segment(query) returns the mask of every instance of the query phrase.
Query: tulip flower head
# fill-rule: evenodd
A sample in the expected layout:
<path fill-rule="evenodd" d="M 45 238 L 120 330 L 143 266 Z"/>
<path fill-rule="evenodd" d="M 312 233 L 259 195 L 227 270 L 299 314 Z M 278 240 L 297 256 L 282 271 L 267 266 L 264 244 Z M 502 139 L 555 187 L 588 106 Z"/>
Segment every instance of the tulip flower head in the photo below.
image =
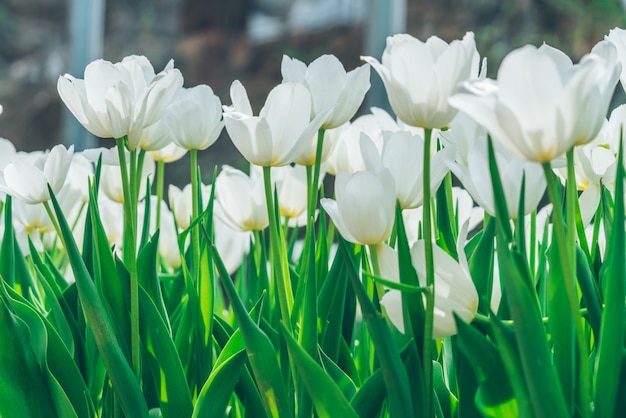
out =
<path fill-rule="evenodd" d="M 312 103 L 312 119 L 319 114 L 324 113 L 328 115 L 320 126 L 324 129 L 332 129 L 344 124 L 352 118 L 360 106 L 366 93 L 369 89 L 370 85 L 369 79 L 370 71 L 368 63 L 347 73 L 340 61 L 333 55 L 324 55 L 316 59 L 307 67 L 303 62 L 285 55 L 282 61 L 281 70 L 284 82 L 290 82 L 303 83 L 308 89 L 311 95 Z"/>
<path fill-rule="evenodd" d="M 343 237 L 350 242 L 365 245 L 374 245 L 383 242 L 389 238 L 393 227 L 395 214 L 395 182 L 393 177 L 387 169 L 383 168 L 379 172 L 363 171 L 354 174 L 338 173 L 335 182 L 335 188 L 336 200 L 325 198 L 321 200 L 321 204 Z"/>
<path fill-rule="evenodd" d="M 296 157 L 303 153 L 327 116 L 328 112 L 319 113 L 311 122 L 311 96 L 306 87 L 299 83 L 286 82 L 275 87 L 269 94 L 265 103 L 258 116 L 253 116 L 246 90 L 239 81 L 235 81 L 231 86 L 230 92 L 233 105 L 224 107 L 224 118 L 227 131 L 237 149 L 250 163 L 260 166 L 280 166 L 287 165 L 294 161 Z"/>
<path fill-rule="evenodd" d="M 435 270 L 435 299 L 433 333 L 433 339 L 442 338 L 454 335 L 457 331 L 453 312 L 466 322 L 471 322 L 477 313 L 478 305 L 478 294 L 471 277 L 463 254 L 459 263 L 438 246 L 434 246 L 433 251 Z M 404 327 L 401 292 L 397 290 L 389 290 L 382 298 L 380 302 L 394 326 L 404 333 Z M 377 247 L 378 255 L 381 267 L 381 274 L 389 280 L 399 282 L 397 255 L 394 250 L 384 244 Z M 411 260 L 420 280 L 420 284 L 424 285 L 423 278 L 425 277 L 426 267 L 424 241 L 419 239 L 411 248 Z"/>
<path fill-rule="evenodd" d="M 88 131 L 98 137 L 119 139 L 128 136 L 128 148 L 132 150 L 137 148 L 143 128 L 150 126 L 160 118 L 164 110 L 181 87 L 183 83 L 182 75 L 178 69 L 173 68 L 173 61 L 169 62 L 163 71 L 156 75 L 152 66 L 145 56 L 129 56 L 116 64 L 100 59 L 94 61 L 87 65 L 83 79 L 78 79 L 68 74 L 59 77 L 57 87 L 61 99 L 76 118 Z"/>
<path fill-rule="evenodd" d="M 3 173 L 3 182 L 0 187 L 3 191 L 29 204 L 36 204 L 46 202 L 50 199 L 48 184 L 55 194 L 59 193 L 65 182 L 72 159 L 73 151 L 73 146 L 66 148 L 62 145 L 57 145 L 46 153 L 29 155 L 22 155 L 5 167 Z"/>
<path fill-rule="evenodd" d="M 225 165 L 215 181 L 215 215 L 230 228 L 243 232 L 266 229 L 269 223 L 262 178 L 259 172 L 251 169 L 251 177 L 241 171 Z"/>
<path fill-rule="evenodd" d="M 186 149 L 180 147 L 172 142 L 164 147 L 154 151 L 150 151 L 150 155 L 155 162 L 159 162 L 160 161 L 164 163 L 169 163 L 177 161 L 181 158 L 187 153 Z"/>
<path fill-rule="evenodd" d="M 178 227 L 183 230 L 188 228 L 192 220 L 192 184 L 188 184 L 181 189 L 171 184 L 168 189 L 169 204 L 174 216 Z M 203 184 L 200 185 L 203 203 L 203 205 L 207 205 L 211 192 L 211 187 Z"/>
<path fill-rule="evenodd" d="M 479 58 L 472 32 L 467 32 L 463 39 L 453 41 L 449 44 L 435 36 L 423 42 L 407 34 L 399 34 L 387 38 L 387 44 L 380 62 L 372 57 L 361 57 L 378 72 L 385 86 L 392 109 L 401 121 L 411 126 L 434 129 L 445 127 L 451 122 L 457 112 L 447 101 L 450 96 L 457 92 L 457 87 L 459 83 L 478 77 Z"/>
<path fill-rule="evenodd" d="M 422 138 L 407 131 L 399 131 L 385 136 L 381 154 L 379 153 L 374 143 L 365 135 L 361 137 L 361 152 L 367 168 L 372 171 L 376 171 L 383 167 L 389 170 L 395 180 L 396 192 L 396 197 L 403 209 L 414 208 L 423 205 L 423 153 L 424 143 Z M 437 152 L 431 159 L 432 167 L 430 175 L 431 193 L 435 192 L 439 187 L 448 170 L 444 162 L 446 156 L 452 152 L 450 147 Z"/>
<path fill-rule="evenodd" d="M 603 53 L 593 53 L 586 56 L 575 66 L 563 52 L 544 44 L 539 48 L 528 45 L 513 51 L 505 57 L 498 72 L 497 86 L 493 83 L 478 82 L 482 85 L 488 85 L 489 89 L 477 89 L 469 86 L 470 93 L 461 93 L 450 98 L 450 104 L 465 112 L 488 131 L 495 139 L 512 153 L 526 160 L 542 163 L 550 162 L 564 153 L 573 146 L 593 140 L 602 126 L 619 72 L 619 66 L 614 59 L 615 51 L 611 54 L 611 46 L 605 44 Z"/>
<path fill-rule="evenodd" d="M 206 149 L 217 140 L 224 126 L 222 119 L 221 101 L 208 85 L 200 85 L 187 89 L 181 89 L 166 110 L 164 116 L 164 123 L 168 129 L 168 134 L 179 147 L 189 150 L 193 149 L 200 150 Z"/>

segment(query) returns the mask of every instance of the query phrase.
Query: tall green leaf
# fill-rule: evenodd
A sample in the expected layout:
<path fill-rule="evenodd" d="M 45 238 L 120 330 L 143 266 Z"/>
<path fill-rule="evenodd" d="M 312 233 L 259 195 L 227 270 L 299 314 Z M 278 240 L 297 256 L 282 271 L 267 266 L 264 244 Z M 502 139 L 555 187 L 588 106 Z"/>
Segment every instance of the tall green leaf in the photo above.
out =
<path fill-rule="evenodd" d="M 617 167 L 613 221 L 610 234 L 608 238 L 606 259 L 603 267 L 602 282 L 605 306 L 602 318 L 594 378 L 594 417 L 613 417 L 615 412 L 616 395 L 618 391 L 618 386 L 626 384 L 618 380 L 623 365 L 625 315 L 624 302 L 626 295 L 626 241 L 624 225 L 625 214 L 624 199 L 623 141 L 620 146 Z"/>
<path fill-rule="evenodd" d="M 298 344 L 283 325 L 282 329 L 288 351 L 298 370 L 298 375 L 304 383 L 313 402 L 317 414 L 321 417 L 344 417 L 348 418 L 352 417 L 357 418 L 358 416 L 337 385 L 318 363 Z"/>
<path fill-rule="evenodd" d="M 53 192 L 49 186 L 51 199 L 71 266 L 73 270 L 82 307 L 109 376 L 113 385 L 113 389 L 126 415 L 141 417 L 148 415 L 147 407 L 137 380 L 121 349 L 110 318 L 96 289 L 78 249 L 71 230 L 55 196 Z"/>

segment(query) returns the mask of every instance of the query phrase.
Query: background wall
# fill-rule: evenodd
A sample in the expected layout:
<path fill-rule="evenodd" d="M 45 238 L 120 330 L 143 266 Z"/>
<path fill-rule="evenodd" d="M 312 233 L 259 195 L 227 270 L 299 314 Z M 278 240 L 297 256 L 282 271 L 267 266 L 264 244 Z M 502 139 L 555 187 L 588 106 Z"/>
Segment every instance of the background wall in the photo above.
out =
<path fill-rule="evenodd" d="M 248 90 L 254 110 L 258 111 L 270 89 L 280 81 L 280 60 L 284 53 L 308 62 L 325 53 L 334 53 L 349 70 L 360 65 L 368 19 L 368 0 L 107 0 L 105 10 L 104 58 L 115 62 L 130 54 L 145 54 L 159 71 L 171 57 L 185 77 L 186 87 L 207 82 L 221 98 L 224 104 L 230 104 L 228 89 L 233 80 L 240 79 Z M 494 78 L 501 58 L 512 49 L 527 43 L 539 45 L 544 41 L 563 50 L 576 60 L 585 53 L 613 27 L 626 25 L 626 17 L 620 0 L 406 0 L 406 27 L 408 32 L 422 39 L 434 34 L 448 41 L 459 38 L 468 30 L 475 31 L 478 51 L 489 59 L 489 75 Z M 68 0 L 3 0 L 0 4 L 0 103 L 5 107 L 0 119 L 0 136 L 11 139 L 20 150 L 44 149 L 63 141 L 61 125 L 63 108 L 56 91 L 56 81 L 59 75 L 69 71 Z M 243 162 L 227 139 L 223 138 L 201 156 L 207 179 L 215 164 L 227 163 L 242 166 Z"/>

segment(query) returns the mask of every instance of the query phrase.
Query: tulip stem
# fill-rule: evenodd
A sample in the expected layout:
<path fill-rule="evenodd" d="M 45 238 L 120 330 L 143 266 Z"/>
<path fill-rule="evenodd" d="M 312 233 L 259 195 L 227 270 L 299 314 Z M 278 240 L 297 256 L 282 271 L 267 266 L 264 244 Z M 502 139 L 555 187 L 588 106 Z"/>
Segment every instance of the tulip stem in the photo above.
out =
<path fill-rule="evenodd" d="M 431 216 L 430 164 L 430 153 L 432 133 L 432 129 L 424 128 L 423 174 L 423 230 L 425 246 L 426 287 L 429 291 L 425 292 L 426 306 L 425 312 L 424 333 L 422 357 L 424 376 L 424 389 L 426 395 L 424 399 L 424 416 L 433 416 L 433 394 L 432 351 L 432 343 L 434 312 L 435 287 L 434 282 L 434 270 Z"/>
<path fill-rule="evenodd" d="M 136 259 L 136 219 L 134 215 L 137 209 L 132 207 L 135 200 L 132 198 L 134 186 L 129 179 L 128 168 L 126 160 L 125 147 L 126 138 L 120 138 L 116 140 L 123 188 L 124 203 L 123 259 L 129 273 L 130 318 L 131 334 L 131 362 L 133 370 L 138 380 L 141 376 L 140 361 L 139 311 L 138 282 Z M 135 173 L 132 172 L 136 165 L 133 161 L 135 154 L 131 151 L 131 179 L 134 179 Z"/>
<path fill-rule="evenodd" d="M 316 151 L 314 165 L 306 165 L 308 195 L 307 196 L 307 225 L 305 235 L 305 244 L 303 250 L 301 268 L 306 270 L 309 260 L 309 249 L 311 245 L 315 245 L 315 233 L 314 229 L 315 213 L 317 206 L 318 198 L 320 171 L 325 131 L 322 127 L 318 131 Z"/>
<path fill-rule="evenodd" d="M 49 202 L 50 201 L 45 201 L 43 202 L 42 202 L 45 209 L 48 215 L 49 219 L 50 219 L 57 234 L 62 243 L 64 248 L 66 248 L 62 233 L 61 232 L 58 222 L 54 213 L 50 207 Z"/>
<path fill-rule="evenodd" d="M 272 270 L 272 274 L 277 283 L 276 284 L 281 314 L 284 324 L 288 331 L 292 333 L 291 314 L 291 308 L 293 305 L 293 295 L 287 262 L 286 249 L 285 245 L 281 238 L 280 226 L 277 219 L 275 210 L 273 189 L 271 179 L 271 167 L 263 166 L 264 184 L 268 214 L 270 233 L 270 257 Z"/>
<path fill-rule="evenodd" d="M 156 229 L 160 229 L 161 221 L 161 203 L 163 199 L 164 179 L 164 170 L 165 162 L 160 159 L 157 163 L 156 193 L 157 198 L 156 217 Z"/>
<path fill-rule="evenodd" d="M 192 217 L 191 222 L 195 221 L 199 215 L 199 191 L 198 176 L 197 149 L 189 149 L 190 161 L 190 171 L 192 190 Z M 193 270 L 193 277 L 197 280 L 199 276 L 200 252 L 200 240 L 198 227 L 197 225 L 192 228 L 191 233 L 192 256 Z"/>

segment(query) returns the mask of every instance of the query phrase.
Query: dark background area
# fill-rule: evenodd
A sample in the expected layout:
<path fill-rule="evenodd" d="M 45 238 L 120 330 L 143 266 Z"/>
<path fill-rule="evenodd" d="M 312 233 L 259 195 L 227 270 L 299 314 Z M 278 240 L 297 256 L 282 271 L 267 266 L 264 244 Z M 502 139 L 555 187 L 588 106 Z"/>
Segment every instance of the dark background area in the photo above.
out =
<path fill-rule="evenodd" d="M 107 0 L 105 11 L 105 38 L 103 58 L 115 62 L 130 54 L 146 54 L 158 72 L 172 57 L 183 74 L 187 87 L 202 83 L 210 85 L 225 104 L 230 104 L 229 88 L 232 81 L 239 78 L 246 87 L 255 113 L 260 109 L 269 90 L 281 81 L 280 64 L 283 53 L 308 63 L 324 53 L 336 54 L 348 71 L 361 64 L 367 20 L 331 24 L 311 30 L 291 26 L 277 39 L 262 42 L 250 38 L 246 31 L 253 13 L 264 12 L 275 20 L 287 19 L 289 10 L 278 0 Z M 564 50 L 575 62 L 614 27 L 626 25 L 626 17 L 621 0 L 407 0 L 406 31 L 422 40 L 434 34 L 448 41 L 459 38 L 468 30 L 474 30 L 479 53 L 488 57 L 489 76 L 495 77 L 500 60 L 514 48 L 528 43 L 539 45 L 544 42 Z M 67 28 L 69 0 L 0 0 L 0 103 L 5 107 L 0 119 L 0 135 L 13 141 L 19 150 L 29 151 L 45 149 L 64 141 L 62 123 L 64 108 L 56 91 L 56 81 L 59 75 L 68 71 L 69 39 Z M 240 167 L 246 165 L 224 135 L 214 146 L 199 154 L 205 179 L 209 177 L 214 165 L 226 163 Z M 187 181 L 186 169 L 170 169 L 171 182 L 182 184 Z M 187 167 L 184 159 L 178 166 Z"/>

